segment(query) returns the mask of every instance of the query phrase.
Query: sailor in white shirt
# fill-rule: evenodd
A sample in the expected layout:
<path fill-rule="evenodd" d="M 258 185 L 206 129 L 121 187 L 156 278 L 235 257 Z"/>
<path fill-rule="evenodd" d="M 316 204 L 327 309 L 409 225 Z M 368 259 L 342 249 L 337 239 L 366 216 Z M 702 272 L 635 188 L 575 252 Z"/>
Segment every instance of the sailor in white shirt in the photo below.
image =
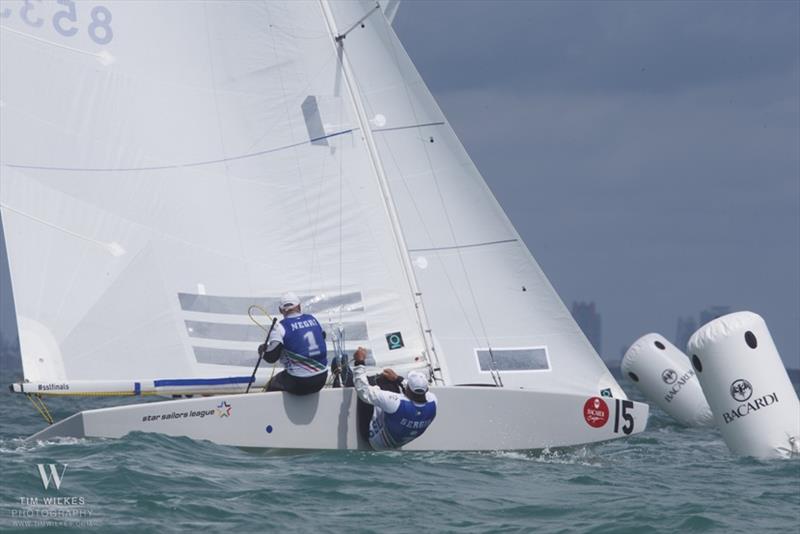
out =
<path fill-rule="evenodd" d="M 354 354 L 354 381 L 358 396 L 358 426 L 360 435 L 374 449 L 393 449 L 401 447 L 423 434 L 436 417 L 437 401 L 435 395 L 428 390 L 428 379 L 422 372 L 411 371 L 405 381 L 389 368 L 382 375 L 389 383 L 394 385 L 398 392 L 384 390 L 377 386 L 370 386 L 364 365 L 366 350 L 360 346 Z"/>

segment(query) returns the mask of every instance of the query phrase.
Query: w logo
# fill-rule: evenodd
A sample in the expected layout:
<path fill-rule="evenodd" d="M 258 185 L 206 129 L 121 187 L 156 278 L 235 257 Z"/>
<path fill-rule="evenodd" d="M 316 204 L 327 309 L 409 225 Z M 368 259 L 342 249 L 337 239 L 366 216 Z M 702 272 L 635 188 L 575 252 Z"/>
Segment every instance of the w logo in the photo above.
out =
<path fill-rule="evenodd" d="M 44 489 L 48 489 L 51 481 L 58 491 L 59 490 L 68 464 L 64 464 L 60 476 L 57 469 L 57 464 L 37 464 L 39 473 Z M 46 472 L 45 465 L 49 468 L 49 474 Z"/>

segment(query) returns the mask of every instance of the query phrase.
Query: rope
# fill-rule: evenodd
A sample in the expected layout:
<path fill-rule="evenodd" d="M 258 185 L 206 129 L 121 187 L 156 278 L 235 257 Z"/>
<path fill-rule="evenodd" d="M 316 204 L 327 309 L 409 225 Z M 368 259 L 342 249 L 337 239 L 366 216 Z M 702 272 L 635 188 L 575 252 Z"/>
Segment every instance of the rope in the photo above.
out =
<path fill-rule="evenodd" d="M 254 304 L 248 308 L 248 315 L 253 323 L 267 333 L 269 331 L 267 327 L 259 323 L 257 319 L 253 317 L 252 312 L 254 308 L 260 311 L 268 318 L 271 323 L 273 317 L 262 307 L 258 305 Z"/>
<path fill-rule="evenodd" d="M 248 315 L 253 323 L 269 335 L 271 330 L 258 321 L 252 314 L 254 308 L 260 311 L 272 322 L 273 318 L 264 308 L 255 304 L 251 304 L 248 309 Z M 276 367 L 279 360 L 273 363 L 270 376 L 261 392 L 266 392 L 275 374 Z M 268 338 L 264 343 L 268 343 Z"/>
<path fill-rule="evenodd" d="M 54 423 L 54 419 L 51 414 L 49 410 L 45 404 L 40 396 L 31 394 L 26 395 L 36 409 L 49 425 L 51 425 Z"/>
<path fill-rule="evenodd" d="M 258 305 L 251 305 L 248 309 L 248 315 L 253 322 L 260 328 L 268 334 L 270 333 L 269 329 L 265 326 L 258 322 L 258 320 L 253 317 L 252 312 L 254 308 L 260 311 L 272 322 L 273 318 L 264 308 Z M 266 392 L 268 389 L 274 376 L 276 367 L 279 360 L 273 363 L 270 376 L 262 390 L 262 392 Z M 267 343 L 268 339 L 264 341 Z"/>
<path fill-rule="evenodd" d="M 276 367 L 279 360 L 276 360 L 273 364 L 271 372 L 270 377 L 265 384 L 266 385 L 262 388 L 262 392 L 267 392 L 274 376 Z"/>

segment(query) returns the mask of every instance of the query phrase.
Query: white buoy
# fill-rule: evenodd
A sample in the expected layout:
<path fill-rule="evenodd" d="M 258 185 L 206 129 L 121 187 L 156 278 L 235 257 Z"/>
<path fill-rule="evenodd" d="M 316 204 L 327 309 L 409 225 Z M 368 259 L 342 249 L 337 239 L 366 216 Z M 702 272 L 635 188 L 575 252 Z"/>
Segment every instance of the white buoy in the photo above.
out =
<path fill-rule="evenodd" d="M 692 363 L 726 444 L 734 454 L 762 458 L 776 458 L 797 455 L 800 443 L 800 402 L 765 323 L 759 315 L 751 312 L 737 312 L 716 319 L 700 328 L 689 340 L 688 349 Z"/>
<path fill-rule="evenodd" d="M 645 397 L 683 425 L 688 426 L 708 426 L 713 424 L 713 415 L 687 356 L 659 334 L 651 333 L 643 336 L 633 343 L 622 359 L 621 368 L 625 376 L 629 378 Z"/>

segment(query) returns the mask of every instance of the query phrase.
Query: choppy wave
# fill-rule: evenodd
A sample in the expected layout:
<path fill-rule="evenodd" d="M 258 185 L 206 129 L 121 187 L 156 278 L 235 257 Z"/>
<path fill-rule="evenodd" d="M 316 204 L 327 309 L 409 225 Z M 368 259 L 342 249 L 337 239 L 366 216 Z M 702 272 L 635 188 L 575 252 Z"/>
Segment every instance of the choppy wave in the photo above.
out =
<path fill-rule="evenodd" d="M 156 530 L 166 532 L 202 529 L 209 531 L 357 531 L 574 532 L 736 532 L 795 531 L 800 521 L 800 461 L 765 461 L 732 458 L 716 430 L 682 428 L 655 408 L 647 432 L 624 440 L 589 446 L 538 451 L 477 453 L 330 451 L 250 451 L 187 439 L 136 432 L 121 440 L 74 439 L 70 438 L 31 442 L 21 439 L 44 426 L 23 399 L 5 394 L 0 435 L 0 458 L 3 482 L 0 488 L 0 528 L 25 531 L 18 522 L 26 509 L 61 511 L 65 506 L 25 504 L 24 499 L 46 495 L 82 498 L 84 503 L 66 508 L 82 511 L 86 517 L 48 518 L 75 531 L 126 532 Z M 40 463 L 68 464 L 60 489 L 44 491 L 36 466 Z M 63 400 L 50 403 L 58 418 L 87 407 Z"/>

